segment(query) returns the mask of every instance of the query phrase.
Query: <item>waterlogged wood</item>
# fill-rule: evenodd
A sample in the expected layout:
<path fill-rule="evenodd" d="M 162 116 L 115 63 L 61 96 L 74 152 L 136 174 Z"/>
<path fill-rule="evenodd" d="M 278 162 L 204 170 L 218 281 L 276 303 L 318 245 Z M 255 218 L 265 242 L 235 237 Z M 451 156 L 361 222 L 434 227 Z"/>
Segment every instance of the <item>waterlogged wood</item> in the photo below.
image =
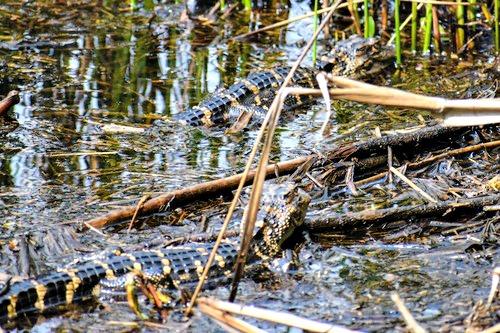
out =
<path fill-rule="evenodd" d="M 434 204 L 429 204 L 372 210 L 367 210 L 359 212 L 343 214 L 334 214 L 328 218 L 311 220 L 305 223 L 309 231 L 318 232 L 316 233 L 338 230 L 343 230 L 361 227 L 402 220 L 412 220 L 417 218 L 434 217 L 440 217 L 444 214 L 459 213 L 483 210 L 484 207 L 496 204 L 500 201 L 500 193 L 480 197 L 451 201 L 441 202 Z"/>
<path fill-rule="evenodd" d="M 316 154 L 305 156 L 267 166 L 265 171 L 267 179 L 288 175 L 294 172 L 305 163 L 312 160 L 311 169 L 325 166 L 334 162 L 348 159 L 362 159 L 378 155 L 385 155 L 388 147 L 403 149 L 411 147 L 413 151 L 428 144 L 436 148 L 437 142 L 441 137 L 447 139 L 459 136 L 471 128 L 444 127 L 437 125 L 402 134 L 385 136 L 366 141 L 335 146 L 330 150 L 324 153 L 324 158 L 319 158 Z M 225 194 L 237 188 L 244 174 L 240 174 L 191 186 L 164 194 L 144 202 L 138 215 L 142 216 L 187 205 L 197 201 L 205 200 Z M 89 226 L 100 229 L 132 218 L 137 206 L 133 205 L 112 211 L 102 216 L 84 222 L 84 226 Z M 246 185 L 250 184 L 254 179 L 256 173 L 255 170 L 249 173 L 245 181 Z M 364 163 L 363 160 L 356 163 Z"/>
<path fill-rule="evenodd" d="M 0 116 L 4 115 L 11 107 L 19 103 L 20 101 L 19 92 L 15 90 L 9 92 L 7 96 L 1 101 L 0 102 Z"/>

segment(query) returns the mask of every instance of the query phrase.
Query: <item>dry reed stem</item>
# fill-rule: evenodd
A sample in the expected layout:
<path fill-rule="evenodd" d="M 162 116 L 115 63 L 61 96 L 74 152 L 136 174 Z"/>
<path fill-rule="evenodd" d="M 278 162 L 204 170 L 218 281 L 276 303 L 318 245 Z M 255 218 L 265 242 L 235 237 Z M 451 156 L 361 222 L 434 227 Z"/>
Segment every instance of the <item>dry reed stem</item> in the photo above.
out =
<path fill-rule="evenodd" d="M 391 166 L 389 169 L 391 172 L 403 181 L 419 194 L 428 201 L 432 203 L 437 203 L 437 200 L 433 198 L 428 194 L 420 188 L 413 182 L 398 170 L 395 168 Z"/>
<path fill-rule="evenodd" d="M 235 272 L 231 287 L 230 300 L 234 300 L 236 296 L 238 283 L 242 275 L 256 219 L 259 207 L 260 200 L 266 175 L 266 169 L 272 144 L 274 133 L 287 93 L 286 89 L 294 74 L 314 42 L 324 27 L 329 21 L 340 4 L 343 0 L 336 0 L 319 26 L 311 38 L 303 49 L 300 55 L 294 63 L 284 80 L 273 101 L 266 115 L 266 119 L 262 125 L 261 130 L 263 131 L 267 124 L 266 120 L 269 120 L 269 125 L 267 129 L 267 135 L 256 172 L 256 176 L 253 183 L 244 223 L 244 230 L 241 242 L 241 246 L 235 264 Z M 254 147 L 260 143 L 257 140 Z"/>
<path fill-rule="evenodd" d="M 424 109 L 444 116 L 444 125 L 449 126 L 465 126 L 491 124 L 500 122 L 500 98 L 463 99 L 453 100 L 440 97 L 433 97 L 416 94 L 393 88 L 381 87 L 351 79 L 343 77 L 328 75 L 327 79 L 339 88 L 330 89 L 331 96 L 340 99 L 345 99 L 359 102 L 398 107 Z M 301 94 L 322 95 L 321 91 L 317 89 L 302 89 Z"/>
<path fill-rule="evenodd" d="M 240 194 L 250 171 L 251 165 L 254 159 L 268 123 L 272 117 L 273 113 L 273 104 L 275 109 L 282 89 L 281 87 L 277 95 L 272 104 L 262 124 L 249 157 L 243 174 L 222 226 L 218 237 L 210 254 L 199 281 L 194 291 L 189 304 L 185 312 L 186 316 L 190 313 L 198 295 L 203 285 L 209 270 L 214 259 L 221 241 L 233 214 Z M 322 23 L 309 42 L 301 55 L 293 65 L 289 73 L 285 79 L 282 87 L 284 87 L 291 78 L 294 72 L 298 67 L 312 43 L 326 23 L 331 17 L 334 11 L 342 0 L 337 0 L 331 8 L 330 12 Z M 265 179 L 267 167 L 262 168 L 260 167 L 264 164 L 267 166 L 267 161 L 260 164 L 256 171 L 256 176 L 254 179 L 254 184 L 258 184 L 257 180 L 263 177 Z M 242 239 L 242 249 L 248 248 L 249 240 Z M 240 251 L 236 264 L 236 275 L 238 271 L 238 267 L 240 267 L 240 275 L 242 266 L 238 266 L 238 258 L 241 263 Z M 248 207 L 252 207 L 252 198 L 255 193 L 253 190 Z M 248 223 L 245 223 L 246 233 L 249 234 L 248 227 Z M 257 198 L 260 199 L 260 192 Z M 257 205 L 259 203 L 257 199 Z"/>
<path fill-rule="evenodd" d="M 151 198 L 152 197 L 148 194 L 144 195 L 143 195 L 136 206 L 136 208 L 133 215 L 128 227 L 127 231 L 127 235 L 131 230 L 134 225 L 135 222 L 138 214 L 139 212 L 143 207 L 145 202 Z"/>
<path fill-rule="evenodd" d="M 391 299 L 395 304 L 398 309 L 407 325 L 409 331 L 416 333 L 425 333 L 427 332 L 423 327 L 419 325 L 415 319 L 413 317 L 397 293 L 391 293 Z"/>
<path fill-rule="evenodd" d="M 335 325 L 323 323 L 307 319 L 288 313 L 265 309 L 252 306 L 248 306 L 222 301 L 210 298 L 200 298 L 198 301 L 198 306 L 208 306 L 218 310 L 246 316 L 279 324 L 291 327 L 296 327 L 311 332 L 350 333 L 360 332 Z"/>
<path fill-rule="evenodd" d="M 227 326 L 240 332 L 246 332 L 265 333 L 266 331 L 260 329 L 240 319 L 236 318 L 230 314 L 221 310 L 204 303 L 200 303 L 201 299 L 198 302 L 198 308 L 201 312 L 215 320 L 219 324 L 224 324 L 220 326 Z"/>
<path fill-rule="evenodd" d="M 494 300 L 495 296 L 498 292 L 498 288 L 500 280 L 500 266 L 494 268 L 492 276 L 492 285 L 488 298 L 486 306 L 490 307 Z"/>

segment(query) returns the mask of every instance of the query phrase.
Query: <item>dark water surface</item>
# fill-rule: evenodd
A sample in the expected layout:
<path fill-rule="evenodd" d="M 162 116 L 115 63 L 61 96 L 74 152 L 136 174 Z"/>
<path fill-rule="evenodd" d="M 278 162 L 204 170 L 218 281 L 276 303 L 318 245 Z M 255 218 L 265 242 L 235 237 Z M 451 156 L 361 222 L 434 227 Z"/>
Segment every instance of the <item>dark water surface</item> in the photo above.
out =
<path fill-rule="evenodd" d="M 73 5 L 55 5 L 49 1 L 26 2 L 4 1 L 0 4 L 0 61 L 7 67 L 0 76 L 5 81 L 0 87 L 2 95 L 14 88 L 21 91 L 21 101 L 9 115 L 16 121 L 3 121 L 0 130 L 0 247 L 6 251 L 9 246 L 16 252 L 16 242 L 24 238 L 36 243 L 52 232 L 58 234 L 63 229 L 123 205 L 136 204 L 143 194 L 164 192 L 241 171 L 256 134 L 256 129 L 232 136 L 224 135 L 224 129 L 201 129 L 178 126 L 154 134 L 102 133 L 101 125 L 112 124 L 141 128 L 149 127 L 157 119 L 167 119 L 193 105 L 222 85 L 226 86 L 255 70 L 293 61 L 301 51 L 296 42 L 308 37 L 307 25 L 260 35 L 249 40 L 233 41 L 230 37 L 289 16 L 284 7 L 274 4 L 251 19 L 247 12 L 236 13 L 228 20 L 214 24 L 179 22 L 182 5 L 158 5 L 154 8 L 142 8 L 132 15 L 125 6 L 109 7 L 88 2 L 78 2 Z M 498 249 L 485 256 L 473 257 L 460 250 L 447 255 L 429 249 L 441 247 L 437 238 L 398 244 L 378 239 L 364 239 L 358 243 L 326 250 L 314 244 L 303 250 L 303 267 L 294 275 L 280 276 L 280 286 L 274 289 L 249 280 L 242 285 L 242 301 L 283 310 L 356 328 L 374 330 L 401 329 L 402 321 L 388 297 L 388 292 L 400 288 L 403 295 L 411 298 L 419 319 L 435 328 L 454 324 L 457 317 L 463 318 L 475 302 L 487 295 L 491 268 L 498 259 Z M 349 141 L 371 137 L 376 126 L 385 131 L 429 123 L 433 118 L 427 113 L 394 110 L 337 101 L 328 136 L 318 134 L 324 118 L 324 106 L 319 102 L 305 111 L 287 119 L 278 131 L 273 150 L 273 160 L 278 161 L 326 149 L 339 140 Z M 408 60 L 406 67 L 388 76 L 388 84 L 412 91 L 458 98 L 496 92 L 497 86 L 477 70 L 492 61 L 491 56 L 463 60 L 433 59 Z M 122 232 L 105 231 L 105 236 L 91 232 L 75 235 L 75 244 L 32 253 L 31 275 L 56 266 L 76 253 L 97 251 L 112 245 L 129 246 L 199 231 L 199 214 L 194 213 L 179 226 L 167 225 L 176 217 L 163 216 L 155 220 L 156 229 L 144 228 L 129 235 Z M 50 319 L 36 326 L 40 332 L 69 329 L 80 331 L 133 331 L 125 322 L 136 320 L 125 304 L 110 304 L 111 308 L 88 313 L 75 313 Z M 197 316 L 189 322 L 170 321 L 166 326 L 175 330 L 217 330 L 205 319 Z M 17 263 L 6 256 L 2 261 L 2 271 L 19 274 Z M 220 287 L 212 295 L 227 298 L 227 290 Z M 155 326 L 139 324 L 140 330 L 156 330 Z M 358 129 L 344 138 L 343 133 L 356 125 Z M 491 163 L 484 163 L 484 170 L 491 171 Z M 214 209 L 220 213 L 227 206 L 221 205 Z M 214 218 L 212 224 L 217 225 L 221 218 Z"/>

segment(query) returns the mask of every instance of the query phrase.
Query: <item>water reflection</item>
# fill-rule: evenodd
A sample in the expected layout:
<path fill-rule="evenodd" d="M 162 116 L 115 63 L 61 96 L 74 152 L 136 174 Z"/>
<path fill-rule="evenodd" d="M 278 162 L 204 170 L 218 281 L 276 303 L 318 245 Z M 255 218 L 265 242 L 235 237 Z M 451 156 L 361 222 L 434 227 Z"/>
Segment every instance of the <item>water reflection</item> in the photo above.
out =
<path fill-rule="evenodd" d="M 29 67 L 36 74 L 20 75 L 16 83 L 22 87 L 22 101 L 14 111 L 21 128 L 7 135 L 6 144 L 14 150 L 4 152 L 1 181 L 3 185 L 20 187 L 33 186 L 35 182 L 55 179 L 78 186 L 95 188 L 99 183 L 100 175 L 111 171 L 117 188 L 129 182 L 127 171 L 131 169 L 140 172 L 161 174 L 171 180 L 182 178 L 182 182 L 196 182 L 240 167 L 242 163 L 238 155 L 248 149 L 249 138 L 241 138 L 239 149 L 227 147 L 230 141 L 221 140 L 222 132 L 208 133 L 194 129 L 174 129 L 170 137 L 154 138 L 156 142 L 162 141 L 161 148 L 149 145 L 150 139 L 123 135 L 103 135 L 95 132 L 95 123 L 119 123 L 133 126 L 151 124 L 154 119 L 180 112 L 224 84 L 229 84 L 249 71 L 252 50 L 261 48 L 258 44 L 252 46 L 235 43 L 212 43 L 213 38 L 222 39 L 221 33 L 230 35 L 235 27 L 227 23 L 220 34 L 215 28 L 178 26 L 169 22 L 157 22 L 148 27 L 140 17 L 137 23 L 124 15 L 119 18 L 107 17 L 95 25 L 95 21 L 77 19 L 72 27 L 65 26 L 65 47 L 58 47 L 57 41 L 61 37 L 56 33 L 47 35 L 43 28 L 32 39 L 43 38 L 56 41 L 48 47 L 25 43 L 27 48 L 2 52 L 5 58 L 18 69 L 11 74 L 15 77 Z M 72 153 L 86 151 L 108 152 L 116 149 L 118 154 L 72 156 Z M 180 181 L 175 181 L 171 187 L 178 186 Z"/>
<path fill-rule="evenodd" d="M 137 127 L 151 125 L 156 119 L 178 113 L 195 104 L 222 85 L 228 85 L 258 68 L 275 66 L 277 59 L 287 62 L 295 58 L 299 49 L 292 44 L 296 35 L 305 29 L 295 27 L 288 31 L 284 40 L 279 32 L 262 35 L 251 41 L 238 42 L 227 38 L 248 29 L 249 17 L 245 12 L 235 14 L 236 18 L 212 26 L 178 22 L 179 6 L 171 5 L 158 6 L 155 19 L 145 9 L 136 14 L 115 12 L 102 16 L 101 9 L 92 7 L 75 9 L 44 7 L 45 15 L 61 23 L 56 29 L 39 23 L 36 30 L 23 30 L 38 21 L 40 13 L 34 4 L 22 10 L 33 10 L 32 15 L 23 16 L 26 24 L 11 27 L 7 20 L 0 20 L 0 31 L 12 30 L 13 43 L 22 47 L 1 50 L 0 55 L 10 66 L 11 88 L 20 88 L 22 102 L 13 110 L 20 126 L 14 131 L 0 134 L 2 160 L 0 177 L 1 191 L 6 193 L 16 187 L 36 186 L 46 181 L 57 182 L 88 188 L 88 196 L 103 196 L 139 182 L 138 191 L 163 191 L 240 171 L 257 132 L 249 131 L 236 137 L 225 136 L 222 130 L 210 130 L 172 126 L 154 135 L 120 134 L 103 134 L 98 130 L 99 124 L 111 123 Z M 320 106 L 304 114 L 293 117 L 278 132 L 273 153 L 274 161 L 288 158 L 330 145 L 320 141 L 315 133 L 322 123 L 313 116 Z M 336 121 L 350 128 L 368 114 L 361 111 L 337 115 Z M 258 25 L 268 24 L 275 20 L 279 4 L 274 3 L 258 15 Z M 7 10 L 0 14 L 15 13 L 19 7 L 3 5 Z M 384 115 L 375 114 L 383 125 Z M 21 40 L 23 35 L 31 35 L 29 41 Z M 304 8 L 297 8 L 295 15 L 301 14 Z M 74 17 L 71 21 L 66 20 L 67 15 Z"/>

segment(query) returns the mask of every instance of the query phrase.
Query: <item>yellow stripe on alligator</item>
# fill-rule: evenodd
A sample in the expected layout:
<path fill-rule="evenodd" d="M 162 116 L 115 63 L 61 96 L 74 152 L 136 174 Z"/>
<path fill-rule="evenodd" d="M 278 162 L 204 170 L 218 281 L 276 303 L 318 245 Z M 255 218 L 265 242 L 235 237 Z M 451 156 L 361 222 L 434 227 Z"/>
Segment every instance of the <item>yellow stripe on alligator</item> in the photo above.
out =
<path fill-rule="evenodd" d="M 106 275 L 104 276 L 109 280 L 116 279 L 116 276 L 113 270 L 110 268 L 108 264 L 99 260 L 94 260 L 93 262 L 97 265 L 101 266 L 105 271 Z"/>
<path fill-rule="evenodd" d="M 194 262 L 195 268 L 196 266 L 196 271 L 199 277 L 201 276 L 204 270 L 204 267 L 201 262 L 202 261 L 196 260 Z"/>
<path fill-rule="evenodd" d="M 231 104 L 234 105 L 239 104 L 239 103 L 238 99 L 234 97 L 231 93 L 227 93 L 222 96 L 222 98 L 227 98 L 230 102 L 231 100 Z"/>
<path fill-rule="evenodd" d="M 75 292 L 81 283 L 82 282 L 80 278 L 76 276 L 76 275 L 74 270 L 66 269 L 59 270 L 69 275 L 71 279 L 71 281 L 66 284 L 66 304 L 69 305 L 73 303 L 74 296 Z"/>
<path fill-rule="evenodd" d="M 127 253 L 123 253 L 122 256 L 124 256 L 128 258 L 132 261 L 133 265 L 132 266 L 134 270 L 141 272 L 142 270 L 142 265 L 138 262 L 137 261 L 136 257 L 131 254 Z"/>
<path fill-rule="evenodd" d="M 197 250 L 196 251 L 205 256 L 208 256 L 209 254 L 209 253 L 206 248 L 200 247 L 195 249 Z"/>
<path fill-rule="evenodd" d="M 17 302 L 18 298 L 17 295 L 12 295 L 10 298 L 10 303 L 7 307 L 7 310 L 8 318 L 11 319 L 15 318 L 17 316 L 16 307 Z"/>
<path fill-rule="evenodd" d="M 42 284 L 36 281 L 33 281 L 37 295 L 37 299 L 34 305 L 40 312 L 44 312 L 45 306 L 44 299 L 47 292 L 47 288 Z"/>
<path fill-rule="evenodd" d="M 192 278 L 191 274 L 187 273 L 182 273 L 184 274 L 179 275 L 179 279 L 182 281 L 187 281 L 192 279 Z"/>
<path fill-rule="evenodd" d="M 259 86 L 254 85 L 254 84 L 247 80 L 244 80 L 242 81 L 245 86 L 252 91 L 253 94 L 257 95 L 260 91 L 258 87 Z"/>
<path fill-rule="evenodd" d="M 254 98 L 254 103 L 256 106 L 260 106 L 262 103 L 260 96 L 257 93 Z"/>
<path fill-rule="evenodd" d="M 201 119 L 202 123 L 206 126 L 209 127 L 213 125 L 213 123 L 211 119 L 212 117 L 212 113 L 208 107 L 202 107 L 199 109 L 203 112 L 204 116 Z"/>
<path fill-rule="evenodd" d="M 226 264 L 224 258 L 220 255 L 217 254 L 215 257 L 215 261 L 216 260 L 219 267 L 224 268 Z"/>
<path fill-rule="evenodd" d="M 171 273 L 171 269 L 170 262 L 168 259 L 163 259 L 161 260 L 162 266 L 163 264 L 162 270 L 164 274 L 169 275 Z"/>
<path fill-rule="evenodd" d="M 271 83 L 273 88 L 277 88 L 278 86 L 278 82 L 283 79 L 281 75 L 274 70 L 272 68 L 270 71 L 273 76 L 274 77 L 276 81 Z"/>

